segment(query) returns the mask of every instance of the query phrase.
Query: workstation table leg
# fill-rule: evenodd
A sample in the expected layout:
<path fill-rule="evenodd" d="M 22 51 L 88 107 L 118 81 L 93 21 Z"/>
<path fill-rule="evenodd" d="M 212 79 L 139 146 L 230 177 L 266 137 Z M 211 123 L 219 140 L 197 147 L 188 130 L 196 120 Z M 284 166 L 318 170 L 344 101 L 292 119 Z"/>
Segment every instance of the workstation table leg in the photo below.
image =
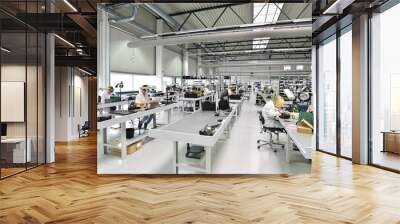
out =
<path fill-rule="evenodd" d="M 212 157 L 212 147 L 205 147 L 206 165 L 205 163 L 206 172 L 207 174 L 211 174 L 212 170 L 211 171 L 212 165 L 211 167 Z"/>
<path fill-rule="evenodd" d="M 178 160 L 179 156 L 178 154 L 179 154 L 178 146 L 179 146 L 177 141 L 174 141 L 173 144 L 173 159 L 172 157 L 173 161 L 173 173 L 178 174 L 179 174 L 178 166 L 179 162 Z"/>
<path fill-rule="evenodd" d="M 290 155 L 293 149 L 293 143 L 290 137 L 291 136 L 287 136 L 287 143 L 285 149 L 286 147 L 286 162 L 290 163 Z"/>
<path fill-rule="evenodd" d="M 100 134 L 102 138 L 101 141 L 101 149 L 102 149 L 104 154 L 107 154 L 108 152 L 108 147 L 106 145 L 108 142 L 107 134 L 108 130 L 107 128 L 104 128 L 100 130 L 101 133 Z"/>
<path fill-rule="evenodd" d="M 171 121 L 171 117 L 172 109 L 168 109 L 170 110 L 167 110 L 167 123 L 168 125 Z"/>
<path fill-rule="evenodd" d="M 103 134 L 103 130 L 104 129 L 100 128 L 97 134 L 97 158 L 99 158 L 103 157 L 104 153 L 104 149 Z"/>
<path fill-rule="evenodd" d="M 121 125 L 121 132 L 120 136 L 121 148 L 121 158 L 124 159 L 126 158 L 127 154 L 126 136 L 126 122 L 122 122 Z"/>

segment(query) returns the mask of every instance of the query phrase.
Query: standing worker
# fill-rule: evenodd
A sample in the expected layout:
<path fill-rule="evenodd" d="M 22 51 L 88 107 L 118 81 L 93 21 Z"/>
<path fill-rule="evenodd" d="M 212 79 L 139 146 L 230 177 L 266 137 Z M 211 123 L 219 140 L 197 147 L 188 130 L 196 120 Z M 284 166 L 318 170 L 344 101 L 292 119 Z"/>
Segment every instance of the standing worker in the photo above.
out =
<path fill-rule="evenodd" d="M 149 108 L 150 100 L 150 98 L 148 94 L 148 87 L 147 85 L 143 85 L 140 89 L 139 93 L 136 97 L 135 101 L 136 107 L 139 107 L 145 109 Z M 139 121 L 139 129 L 143 128 L 142 127 L 142 124 L 144 124 L 144 129 L 147 129 L 148 124 L 153 120 L 153 125 L 155 128 L 155 114 L 151 114 L 151 115 L 145 115 L 141 121 Z"/>

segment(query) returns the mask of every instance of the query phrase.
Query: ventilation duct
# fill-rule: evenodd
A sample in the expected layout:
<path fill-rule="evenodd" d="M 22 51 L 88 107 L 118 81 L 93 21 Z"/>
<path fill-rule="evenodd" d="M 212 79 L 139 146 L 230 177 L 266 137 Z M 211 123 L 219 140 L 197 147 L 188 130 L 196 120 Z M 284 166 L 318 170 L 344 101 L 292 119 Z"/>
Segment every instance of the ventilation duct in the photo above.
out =
<path fill-rule="evenodd" d="M 132 3 L 132 4 L 125 5 L 127 4 L 122 5 L 125 7 L 131 7 L 132 11 L 130 16 L 122 18 L 116 15 L 118 14 L 115 11 L 115 6 L 105 7 L 104 6 L 104 10 L 116 18 L 113 18 L 109 19 L 109 22 L 112 23 L 125 23 L 133 21 L 135 19 L 138 12 L 139 5 L 137 4 Z"/>
<path fill-rule="evenodd" d="M 227 40 L 231 41 L 240 40 L 247 40 L 257 38 L 263 38 L 267 37 L 274 38 L 303 37 L 311 37 L 311 20 L 297 20 L 295 21 L 286 21 L 273 24 L 249 24 L 226 27 L 219 27 L 208 29 L 195 30 L 158 34 L 150 36 L 144 36 L 139 40 L 128 43 L 128 47 L 134 48 L 137 47 L 164 45 L 172 45 L 196 43 L 222 41 Z"/>

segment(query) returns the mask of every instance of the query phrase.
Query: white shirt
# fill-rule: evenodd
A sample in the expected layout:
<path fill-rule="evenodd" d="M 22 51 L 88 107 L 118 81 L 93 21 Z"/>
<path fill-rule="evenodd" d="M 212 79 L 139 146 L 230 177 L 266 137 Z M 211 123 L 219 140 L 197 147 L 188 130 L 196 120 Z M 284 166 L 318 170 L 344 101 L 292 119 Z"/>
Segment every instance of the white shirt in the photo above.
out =
<path fill-rule="evenodd" d="M 265 120 L 265 126 L 272 126 L 275 122 L 276 117 L 280 116 L 280 114 L 276 107 L 275 106 L 272 100 L 267 100 L 267 101 L 262 110 L 262 114 Z"/>
<path fill-rule="evenodd" d="M 109 91 L 103 91 L 102 95 L 101 96 L 101 103 L 104 103 L 102 104 L 106 103 L 106 100 L 109 100 L 111 98 L 112 94 L 112 93 L 107 92 Z"/>

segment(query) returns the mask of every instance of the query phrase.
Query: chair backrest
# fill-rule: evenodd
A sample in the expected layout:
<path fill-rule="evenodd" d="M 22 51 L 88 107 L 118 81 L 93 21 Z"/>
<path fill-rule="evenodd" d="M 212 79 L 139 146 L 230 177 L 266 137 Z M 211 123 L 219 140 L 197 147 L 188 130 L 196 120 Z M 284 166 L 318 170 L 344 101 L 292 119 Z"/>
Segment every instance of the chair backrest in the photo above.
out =
<path fill-rule="evenodd" d="M 84 126 L 83 124 L 82 129 L 89 129 L 90 127 L 90 125 L 89 121 L 85 121 Z"/>
<path fill-rule="evenodd" d="M 263 126 L 265 123 L 265 119 L 262 114 L 262 111 L 258 111 L 259 115 L 259 120 Z"/>
<path fill-rule="evenodd" d="M 222 100 L 222 99 L 218 102 L 218 106 L 220 110 L 226 110 L 230 109 L 229 102 L 228 100 Z"/>

